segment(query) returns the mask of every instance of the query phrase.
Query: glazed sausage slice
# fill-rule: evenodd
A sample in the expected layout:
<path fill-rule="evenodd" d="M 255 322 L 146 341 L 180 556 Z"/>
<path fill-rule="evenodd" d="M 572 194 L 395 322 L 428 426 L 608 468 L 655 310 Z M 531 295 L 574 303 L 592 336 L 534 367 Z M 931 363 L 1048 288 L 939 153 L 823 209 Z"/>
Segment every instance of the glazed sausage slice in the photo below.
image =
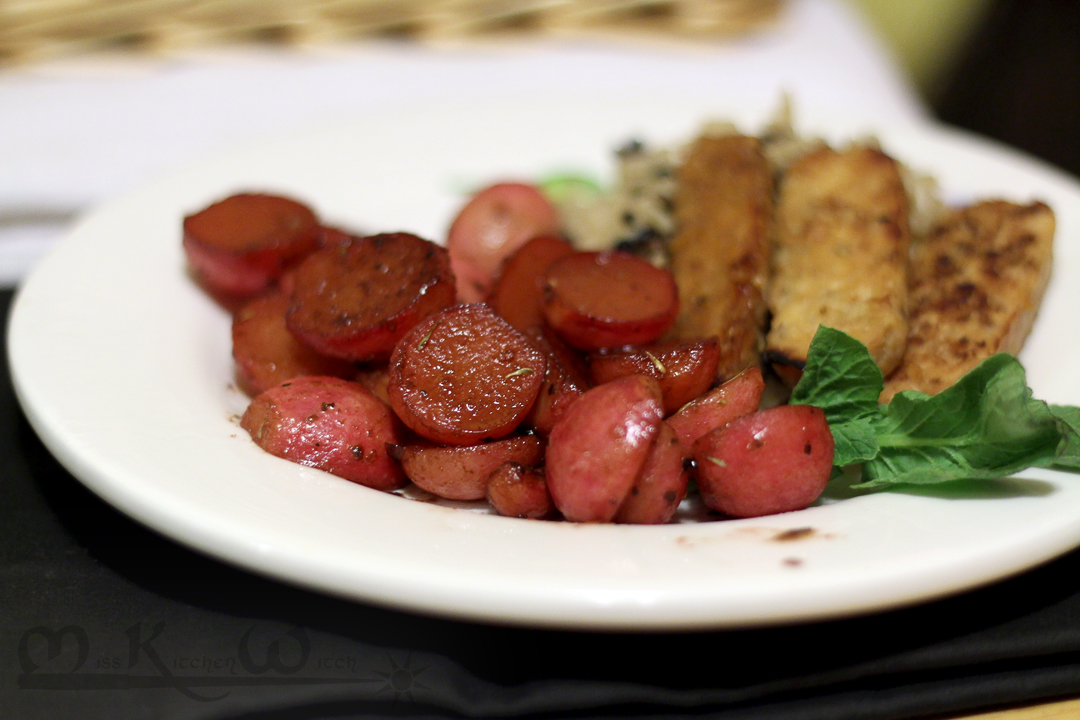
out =
<path fill-rule="evenodd" d="M 551 432 L 545 464 L 548 486 L 556 506 L 567 520 L 578 522 L 611 522 L 630 491 L 644 464 L 662 420 L 661 392 L 655 379 L 636 375 L 592 388 L 581 396 L 566 412 Z"/>
<path fill-rule="evenodd" d="M 492 473 L 487 482 L 487 499 L 499 515 L 532 519 L 544 519 L 552 517 L 555 509 L 546 484 L 543 469 L 510 462 L 501 466 Z"/>
<path fill-rule="evenodd" d="M 554 262 L 548 270 L 543 296 L 542 309 L 545 319 L 567 343 L 576 348 L 587 351 L 626 345 L 640 345 L 654 342 L 670 328 L 678 311 L 677 291 L 672 275 L 631 254 L 622 252 L 588 252 L 569 255 Z"/>
<path fill-rule="evenodd" d="M 409 233 L 391 233 L 346 240 L 313 253 L 298 266 L 293 274 L 292 302 L 287 317 L 288 328 L 306 344 L 324 354 L 356 361 L 387 360 L 398 340 L 422 319 L 452 304 L 455 299 L 454 281 L 445 249 Z"/>
<path fill-rule="evenodd" d="M 275 288 L 264 295 L 249 301 L 234 315 L 232 327 L 232 342 L 238 386 L 252 397 L 274 386 L 299 376 L 316 375 L 349 378 L 354 372 L 353 364 L 344 360 L 322 356 L 296 339 L 286 326 L 285 316 L 290 300 Z"/>
<path fill-rule="evenodd" d="M 302 465 L 318 468 L 365 486 L 387 491 L 401 487 L 406 480 L 401 469 L 388 453 L 387 446 L 403 442 L 404 436 L 400 425 L 388 407 L 360 385 L 337 378 L 311 376 L 294 379 L 263 392 L 252 401 L 241 420 L 241 425 L 262 449 L 274 455 Z"/>
<path fill-rule="evenodd" d="M 390 362 L 389 394 L 394 410 L 409 428 L 423 437 L 439 443 L 465 445 L 505 436 L 518 426 L 532 408 L 544 377 L 546 364 L 543 354 L 522 335 L 482 303 L 454 306 L 428 318 L 410 331 L 396 347 Z"/>
<path fill-rule="evenodd" d="M 625 348 L 591 353 L 587 359 L 592 382 L 597 385 L 636 373 L 657 378 L 663 393 L 665 414 L 671 414 L 709 389 L 715 379 L 720 356 L 717 339 L 695 341 L 670 341 L 632 348 Z"/>
<path fill-rule="evenodd" d="M 321 230 L 314 212 L 304 204 L 282 196 L 244 193 L 230 196 L 186 217 L 183 222 L 183 246 L 194 274 L 212 294 L 230 297 L 254 295 L 266 288 L 278 278 L 284 269 L 315 249 L 321 236 Z"/>
<path fill-rule="evenodd" d="M 713 430 L 719 428 L 740 417 L 756 412 L 760 406 L 765 384 L 761 370 L 755 366 L 745 371 L 685 405 L 667 419 L 684 444 L 691 448 L 699 438 Z"/>
<path fill-rule="evenodd" d="M 504 463 L 515 463 L 527 466 L 538 465 L 544 458 L 544 444 L 536 435 L 523 435 L 470 446 L 444 446 L 425 444 L 410 444 L 399 450 L 400 462 L 407 477 L 419 487 L 443 498 L 455 500 L 477 500 L 485 498 L 489 476 Z"/>
<path fill-rule="evenodd" d="M 658 433 L 642 468 L 614 518 L 616 523 L 645 524 L 662 524 L 670 521 L 686 494 L 689 481 L 689 472 L 686 461 L 691 455 L 690 449 L 683 444 L 668 423 L 661 421 Z"/>
<path fill-rule="evenodd" d="M 551 202 L 536 188 L 528 184 L 513 182 L 503 182 L 488 187 L 474 195 L 458 214 L 449 229 L 447 243 L 453 271 L 456 277 L 458 294 L 463 302 L 477 302 L 486 299 L 492 288 L 502 262 L 533 237 L 544 235 L 556 235 L 560 228 L 558 214 Z"/>
<path fill-rule="evenodd" d="M 563 239 L 553 236 L 540 236 L 529 241 L 506 260 L 493 291 L 487 301 L 497 313 L 518 330 L 523 331 L 542 322 L 541 301 L 547 270 L 554 261 L 573 252 L 572 246 Z"/>

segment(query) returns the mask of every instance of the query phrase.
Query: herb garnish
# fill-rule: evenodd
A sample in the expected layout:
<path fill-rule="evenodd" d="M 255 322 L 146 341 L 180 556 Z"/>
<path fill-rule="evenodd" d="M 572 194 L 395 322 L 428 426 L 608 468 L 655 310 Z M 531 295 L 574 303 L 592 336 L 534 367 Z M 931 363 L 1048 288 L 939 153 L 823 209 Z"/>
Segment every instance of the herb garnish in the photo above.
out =
<path fill-rule="evenodd" d="M 666 368 L 658 358 L 650 352 L 646 350 L 645 354 L 652 362 L 655 367 L 662 377 L 666 374 Z"/>
<path fill-rule="evenodd" d="M 852 487 L 873 488 L 899 483 L 932 483 L 968 479 L 982 479 L 1009 476 L 1031 466 L 1080 472 L 1080 407 L 1053 406 L 1032 397 L 1023 368 L 1014 356 L 1002 353 L 988 358 L 949 388 L 933 396 L 913 391 L 901 391 L 885 406 L 878 401 L 884 386 L 883 376 L 864 345 L 841 331 L 821 326 L 813 339 L 802 378 L 793 391 L 790 403 L 816 405 L 824 410 L 835 441 L 834 472 L 847 465 L 862 465 L 862 482 Z"/>
<path fill-rule="evenodd" d="M 419 342 L 417 346 L 417 350 L 422 350 L 426 345 L 430 339 L 434 331 L 441 323 L 441 321 L 439 321 L 432 325 L 432 326 L 422 338 Z"/>

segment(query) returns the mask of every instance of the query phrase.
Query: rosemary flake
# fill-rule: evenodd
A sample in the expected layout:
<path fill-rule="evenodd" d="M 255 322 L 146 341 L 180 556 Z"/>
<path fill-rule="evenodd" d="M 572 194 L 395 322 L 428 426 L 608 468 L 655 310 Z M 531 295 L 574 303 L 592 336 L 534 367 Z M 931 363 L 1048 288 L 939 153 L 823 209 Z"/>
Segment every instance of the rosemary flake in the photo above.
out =
<path fill-rule="evenodd" d="M 434 331 L 441 323 L 441 321 L 435 323 L 427 332 L 424 336 L 419 342 L 417 346 L 417 350 L 422 350 L 426 345 L 430 339 Z"/>
<path fill-rule="evenodd" d="M 646 350 L 645 355 L 650 359 L 657 370 L 663 377 L 666 373 L 666 368 L 658 358 L 650 352 Z"/>

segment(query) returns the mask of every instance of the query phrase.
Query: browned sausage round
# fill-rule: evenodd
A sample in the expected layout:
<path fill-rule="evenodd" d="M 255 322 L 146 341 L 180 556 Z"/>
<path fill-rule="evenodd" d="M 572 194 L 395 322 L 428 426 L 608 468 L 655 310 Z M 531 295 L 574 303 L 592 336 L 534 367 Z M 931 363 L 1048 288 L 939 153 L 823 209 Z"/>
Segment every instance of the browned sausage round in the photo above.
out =
<path fill-rule="evenodd" d="M 235 194 L 183 219 L 183 245 L 192 269 L 199 280 L 213 294 L 233 297 L 254 295 L 270 285 L 285 269 L 316 248 L 322 233 L 314 212 L 303 204 L 281 196 L 261 194 Z"/>
<path fill-rule="evenodd" d="M 588 252 L 569 255 L 554 262 L 548 269 L 541 308 L 547 322 L 572 346 L 586 351 L 626 345 L 643 345 L 657 340 L 674 322 L 678 309 L 677 287 L 670 273 L 628 253 L 618 252 Z"/>
<path fill-rule="evenodd" d="M 422 319 L 452 304 L 455 298 L 454 282 L 446 249 L 408 233 L 392 233 L 352 239 L 314 252 L 300 264 L 292 275 L 292 302 L 287 318 L 288 328 L 307 344 L 324 354 L 356 361 L 387 359 L 398 340 Z"/>
<path fill-rule="evenodd" d="M 507 435 L 519 425 L 534 404 L 546 367 L 544 356 L 520 333 L 482 304 L 456 305 L 428 318 L 410 331 L 396 347 L 390 362 L 389 394 L 393 408 L 405 424 L 421 436 L 440 443 L 465 445 Z"/>

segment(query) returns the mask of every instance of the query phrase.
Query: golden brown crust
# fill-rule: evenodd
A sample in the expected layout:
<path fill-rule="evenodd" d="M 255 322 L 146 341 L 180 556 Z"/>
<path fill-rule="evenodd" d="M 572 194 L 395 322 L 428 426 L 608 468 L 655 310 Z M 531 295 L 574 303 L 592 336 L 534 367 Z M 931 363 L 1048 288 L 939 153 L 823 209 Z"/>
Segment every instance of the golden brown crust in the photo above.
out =
<path fill-rule="evenodd" d="M 884 373 L 890 372 L 901 362 L 906 342 L 907 257 L 910 241 L 908 202 L 897 163 L 879 150 L 863 146 L 840 152 L 825 147 L 802 158 L 790 167 L 783 180 L 777 205 L 771 281 L 768 297 L 772 320 L 766 346 L 769 360 L 800 369 L 812 339 L 821 324 L 841 330 L 862 341 Z M 787 380 L 797 379 L 799 372 L 780 373 Z"/>
<path fill-rule="evenodd" d="M 946 388 L 987 357 L 998 352 L 1018 353 L 1029 333 L 1050 276 L 1055 219 L 1052 210 L 1041 202 L 1024 205 L 994 200 L 953 211 L 913 247 L 910 285 L 911 303 L 909 346 L 901 366 L 888 380 L 881 401 L 886 402 L 899 390 L 915 389 L 932 395 Z"/>
<path fill-rule="evenodd" d="M 773 184 L 770 170 L 756 138 L 734 135 L 719 137 L 704 136 L 696 140 L 678 173 L 676 217 L 679 230 L 670 243 L 671 269 L 679 289 L 680 307 L 674 334 L 682 339 L 717 337 L 721 353 L 718 377 L 724 380 L 759 362 L 766 308 L 763 295 L 768 273 L 769 237 Z"/>

